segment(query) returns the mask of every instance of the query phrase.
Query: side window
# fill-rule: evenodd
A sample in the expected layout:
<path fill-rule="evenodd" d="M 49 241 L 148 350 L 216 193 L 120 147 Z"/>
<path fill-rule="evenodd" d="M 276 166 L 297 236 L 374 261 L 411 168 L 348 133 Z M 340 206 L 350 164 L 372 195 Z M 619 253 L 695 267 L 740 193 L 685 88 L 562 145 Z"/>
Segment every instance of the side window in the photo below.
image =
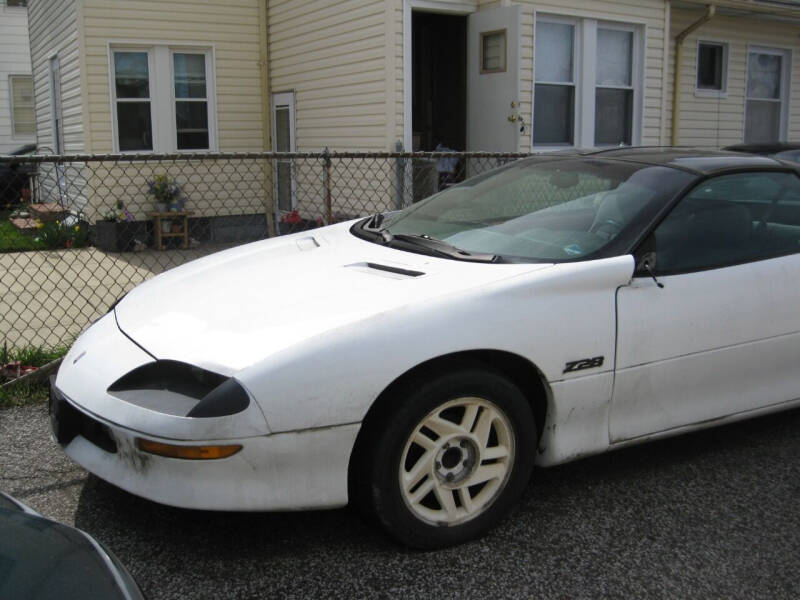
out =
<path fill-rule="evenodd" d="M 656 252 L 655 271 L 663 275 L 722 267 L 800 252 L 800 179 L 793 173 L 771 172 L 750 172 L 721 176 L 707 180 L 688 193 L 657 228 L 647 246 Z"/>

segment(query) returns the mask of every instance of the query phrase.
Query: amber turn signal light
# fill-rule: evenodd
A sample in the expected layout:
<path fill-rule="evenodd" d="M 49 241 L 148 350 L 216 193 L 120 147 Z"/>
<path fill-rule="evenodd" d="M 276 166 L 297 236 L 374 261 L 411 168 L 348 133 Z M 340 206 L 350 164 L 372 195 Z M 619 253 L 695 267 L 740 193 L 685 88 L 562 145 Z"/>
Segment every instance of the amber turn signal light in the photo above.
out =
<path fill-rule="evenodd" d="M 174 458 L 192 460 L 212 460 L 226 458 L 235 454 L 242 449 L 242 445 L 237 444 L 229 445 L 188 446 L 168 444 L 139 438 L 135 438 L 139 450 L 156 455 Z"/>

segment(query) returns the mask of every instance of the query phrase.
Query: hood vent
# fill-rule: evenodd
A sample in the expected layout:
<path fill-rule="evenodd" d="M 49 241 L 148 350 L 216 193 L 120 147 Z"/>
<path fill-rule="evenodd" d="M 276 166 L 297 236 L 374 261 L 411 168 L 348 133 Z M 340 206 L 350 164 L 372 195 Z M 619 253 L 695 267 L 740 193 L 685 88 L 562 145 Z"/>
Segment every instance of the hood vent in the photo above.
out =
<path fill-rule="evenodd" d="M 353 269 L 364 273 L 396 279 L 414 278 L 422 276 L 426 274 L 425 272 L 413 270 L 395 266 L 372 262 L 360 262 L 346 265 L 346 268 Z"/>
<path fill-rule="evenodd" d="M 425 273 L 420 271 L 410 270 L 392 266 L 369 262 L 365 265 L 372 269 L 378 270 L 409 277 L 418 277 L 424 275 Z"/>

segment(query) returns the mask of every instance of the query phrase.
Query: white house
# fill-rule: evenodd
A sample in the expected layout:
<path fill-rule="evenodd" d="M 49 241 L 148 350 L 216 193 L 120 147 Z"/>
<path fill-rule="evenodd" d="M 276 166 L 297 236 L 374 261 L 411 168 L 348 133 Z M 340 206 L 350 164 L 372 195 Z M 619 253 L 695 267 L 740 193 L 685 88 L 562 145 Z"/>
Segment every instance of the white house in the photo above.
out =
<path fill-rule="evenodd" d="M 799 2 L 789 0 L 122 0 L 29 0 L 39 143 L 63 152 L 121 153 L 280 150 L 433 150 L 440 145 L 457 150 L 520 152 L 624 145 L 686 145 L 714 148 L 739 142 L 800 139 Z M 275 216 L 318 200 L 320 192 L 289 167 L 279 165 L 273 188 L 263 199 Z M 394 185 L 366 164 L 358 179 L 375 182 L 375 198 L 393 195 Z M 203 200 L 211 212 L 225 199 L 222 191 Z M 341 197 L 364 193 L 341 187 L 332 191 Z M 89 200 L 101 210 L 102 201 Z"/>
<path fill-rule="evenodd" d="M 35 142 L 34 100 L 28 32 L 27 0 L 0 0 L 0 154 L 8 152 L 19 146 Z"/>

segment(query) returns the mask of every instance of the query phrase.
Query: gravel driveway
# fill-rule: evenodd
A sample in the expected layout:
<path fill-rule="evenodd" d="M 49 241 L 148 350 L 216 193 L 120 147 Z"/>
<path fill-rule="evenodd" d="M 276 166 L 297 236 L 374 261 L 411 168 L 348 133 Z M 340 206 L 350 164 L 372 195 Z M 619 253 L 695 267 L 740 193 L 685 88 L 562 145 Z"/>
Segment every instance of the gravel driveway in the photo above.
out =
<path fill-rule="evenodd" d="M 170 508 L 143 500 L 110 486 L 70 462 L 50 439 L 45 405 L 0 410 L 0 487 L 48 517 L 83 528 L 110 546 L 129 567 L 150 599 L 362 597 L 567 598 L 630 597 L 699 598 L 799 598 L 800 586 L 800 410 L 607 454 L 556 468 L 537 470 L 520 506 L 504 524 L 482 540 L 444 551 L 425 553 L 406 551 L 366 525 L 350 510 L 280 514 L 211 513 Z"/>

